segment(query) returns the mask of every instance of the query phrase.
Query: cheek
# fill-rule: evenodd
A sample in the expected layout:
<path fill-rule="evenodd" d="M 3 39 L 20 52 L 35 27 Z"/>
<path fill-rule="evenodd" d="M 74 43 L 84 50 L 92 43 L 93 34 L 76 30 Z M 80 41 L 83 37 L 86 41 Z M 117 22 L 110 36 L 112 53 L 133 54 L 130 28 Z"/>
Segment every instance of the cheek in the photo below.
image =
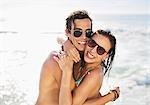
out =
<path fill-rule="evenodd" d="M 87 52 L 92 52 L 90 51 L 91 49 L 92 48 L 88 47 L 88 45 L 85 45 L 85 49 L 84 54 L 87 54 Z"/>
<path fill-rule="evenodd" d="M 69 38 L 73 43 L 77 40 L 73 37 L 75 36 L 69 35 Z"/>
<path fill-rule="evenodd" d="M 106 55 L 105 55 L 101 57 L 101 58 L 103 62 L 106 58 Z"/>
<path fill-rule="evenodd" d="M 102 56 L 101 56 L 97 54 L 96 60 L 99 62 L 103 61 L 102 60 Z"/>
<path fill-rule="evenodd" d="M 75 44 L 77 44 L 77 39 L 73 38 L 72 37 L 72 42 Z"/>

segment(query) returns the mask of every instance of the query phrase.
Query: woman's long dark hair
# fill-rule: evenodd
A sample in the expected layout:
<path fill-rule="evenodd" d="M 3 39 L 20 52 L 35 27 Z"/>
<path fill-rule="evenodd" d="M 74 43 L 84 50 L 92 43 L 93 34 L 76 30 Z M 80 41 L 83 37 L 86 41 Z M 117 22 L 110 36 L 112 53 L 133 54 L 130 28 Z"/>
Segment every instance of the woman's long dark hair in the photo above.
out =
<path fill-rule="evenodd" d="M 108 50 L 108 55 L 109 55 L 107 59 L 102 62 L 103 69 L 104 71 L 104 76 L 108 71 L 109 73 L 112 67 L 112 63 L 114 59 L 116 47 L 116 40 L 115 36 L 112 35 L 110 31 L 98 30 L 97 33 L 99 34 L 108 38 L 111 44 L 111 47 L 109 51 Z M 93 33 L 93 37 L 94 36 L 96 33 Z"/>

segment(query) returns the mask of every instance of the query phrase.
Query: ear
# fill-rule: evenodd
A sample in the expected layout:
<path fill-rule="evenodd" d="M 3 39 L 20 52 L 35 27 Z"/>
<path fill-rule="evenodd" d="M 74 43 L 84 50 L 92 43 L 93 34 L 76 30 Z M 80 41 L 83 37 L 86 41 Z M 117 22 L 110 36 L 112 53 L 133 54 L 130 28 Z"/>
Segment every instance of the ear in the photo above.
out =
<path fill-rule="evenodd" d="M 65 31 L 65 35 L 68 37 L 70 36 L 67 36 L 71 33 L 69 31 L 66 27 Z"/>

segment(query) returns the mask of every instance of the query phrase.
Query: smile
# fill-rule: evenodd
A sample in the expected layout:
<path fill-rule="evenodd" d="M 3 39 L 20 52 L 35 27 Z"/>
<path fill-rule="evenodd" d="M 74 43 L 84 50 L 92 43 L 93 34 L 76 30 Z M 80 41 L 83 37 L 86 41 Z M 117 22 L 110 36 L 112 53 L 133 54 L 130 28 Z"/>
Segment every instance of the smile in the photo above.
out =
<path fill-rule="evenodd" d="M 85 45 L 86 43 L 86 41 L 81 41 L 77 44 Z"/>
<path fill-rule="evenodd" d="M 88 51 L 86 55 L 87 55 L 88 58 L 93 59 L 95 57 Z"/>

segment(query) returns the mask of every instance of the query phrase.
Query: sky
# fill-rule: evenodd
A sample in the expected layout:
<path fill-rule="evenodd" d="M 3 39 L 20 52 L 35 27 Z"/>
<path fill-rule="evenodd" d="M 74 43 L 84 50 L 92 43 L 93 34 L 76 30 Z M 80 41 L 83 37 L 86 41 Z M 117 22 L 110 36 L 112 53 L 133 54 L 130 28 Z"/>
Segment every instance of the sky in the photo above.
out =
<path fill-rule="evenodd" d="M 150 14 L 150 1 L 148 0 L 0 0 L 3 2 L 0 2 L 0 8 L 3 12 L 5 10 L 20 7 L 18 8 L 27 7 L 36 7 L 34 6 L 41 7 L 47 7 L 52 11 L 56 10 L 57 11 L 62 11 L 62 13 L 65 13 L 65 11 L 69 11 L 69 12 L 73 10 L 80 9 L 85 9 L 92 12 L 93 13 L 110 14 Z"/>
<path fill-rule="evenodd" d="M 68 15 L 69 14 L 75 10 L 87 10 L 88 12 L 91 16 L 95 16 L 95 14 L 99 14 L 97 16 L 104 14 L 150 14 L 150 0 L 0 0 L 0 22 L 2 22 L 2 25 L 0 25 L 0 29 L 4 31 L 5 30 L 14 30 L 24 32 L 34 32 L 38 30 L 39 31 L 45 32 L 47 30 L 64 30 L 65 19 Z M 56 20 L 58 21 L 53 21 Z"/>

